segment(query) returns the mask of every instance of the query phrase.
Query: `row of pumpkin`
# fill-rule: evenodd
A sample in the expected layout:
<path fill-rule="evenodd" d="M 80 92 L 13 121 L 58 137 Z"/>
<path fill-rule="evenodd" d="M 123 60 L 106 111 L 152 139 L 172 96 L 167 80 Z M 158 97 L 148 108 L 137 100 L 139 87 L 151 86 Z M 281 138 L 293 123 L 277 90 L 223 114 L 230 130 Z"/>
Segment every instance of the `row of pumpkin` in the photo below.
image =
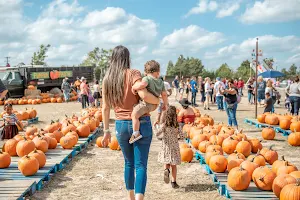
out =
<path fill-rule="evenodd" d="M 43 129 L 40 130 L 34 126 L 27 127 L 25 133 L 20 133 L 13 138 L 6 141 L 0 154 L 0 168 L 6 168 L 10 166 L 11 162 L 11 156 L 18 156 L 22 158 L 18 162 L 18 167 L 21 173 L 25 176 L 29 176 L 33 175 L 46 164 L 46 157 L 45 153 L 50 149 L 56 149 L 58 142 L 65 149 L 72 149 L 77 144 L 79 137 L 88 137 L 92 132 L 96 130 L 102 120 L 102 115 L 100 110 L 94 108 L 90 108 L 83 111 L 81 117 L 74 116 L 65 118 L 60 122 L 55 122 L 53 121 Z"/>
<path fill-rule="evenodd" d="M 26 108 L 25 110 L 21 111 L 13 110 L 14 115 L 15 114 L 19 121 L 25 120 L 32 119 L 37 117 L 37 111 L 35 109 L 31 108 Z M 6 112 L 4 111 L 0 113 L 0 117 L 1 119 Z"/>
<path fill-rule="evenodd" d="M 25 98 L 19 99 L 12 99 L 6 100 L 4 101 L 0 100 L 0 105 L 3 105 L 9 103 L 13 105 L 25 105 L 30 104 L 34 105 L 44 103 L 63 103 L 65 101 L 64 98 L 60 97 L 45 98 L 41 99 L 37 98 L 38 99 L 32 99 L 30 98 L 28 99 L 24 97 Z M 70 101 L 76 101 L 78 98 L 78 96 L 72 96 L 74 97 L 70 97 Z"/>
<path fill-rule="evenodd" d="M 249 186 L 252 180 L 260 190 L 273 191 L 279 199 L 300 200 L 299 192 L 300 186 L 300 172 L 295 165 L 283 159 L 278 161 L 278 153 L 270 147 L 271 148 L 263 148 L 260 140 L 256 138 L 249 139 L 242 131 L 238 132 L 233 128 L 229 126 L 221 124 L 215 124 L 211 122 L 206 125 L 198 121 L 203 121 L 200 116 L 194 124 L 188 124 L 184 125 L 183 130 L 190 139 L 191 146 L 205 154 L 205 163 L 215 172 L 222 173 L 229 172 L 228 177 L 228 184 L 232 189 L 237 191 L 246 190 Z M 189 162 L 193 159 L 193 150 L 186 144 L 181 144 L 180 149 L 182 161 Z M 208 116 L 204 116 L 204 119 L 207 120 Z M 225 157 L 225 152 L 229 157 Z M 270 133 L 261 133 L 264 135 Z M 267 164 L 271 165 L 271 169 L 268 165 Z"/>

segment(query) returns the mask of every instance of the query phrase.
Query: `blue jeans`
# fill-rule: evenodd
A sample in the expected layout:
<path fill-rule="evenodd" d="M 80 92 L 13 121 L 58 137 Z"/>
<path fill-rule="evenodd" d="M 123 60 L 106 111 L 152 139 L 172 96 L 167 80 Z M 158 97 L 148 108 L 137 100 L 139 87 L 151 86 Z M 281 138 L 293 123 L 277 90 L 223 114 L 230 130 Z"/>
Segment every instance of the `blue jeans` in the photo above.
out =
<path fill-rule="evenodd" d="M 197 93 L 196 92 L 192 92 L 192 96 L 191 103 L 192 105 L 196 105 L 196 95 Z"/>
<path fill-rule="evenodd" d="M 124 175 L 126 187 L 127 190 L 135 190 L 135 194 L 144 194 L 146 186 L 147 180 L 147 167 L 148 157 L 150 146 L 152 139 L 152 127 L 149 115 L 146 117 L 140 117 L 140 132 L 143 137 L 139 140 L 133 143 L 134 144 L 129 144 L 129 140 L 133 132 L 132 125 L 132 120 L 116 120 L 115 124 L 116 128 L 116 136 L 122 151 L 124 157 L 125 163 L 125 168 Z"/>
<path fill-rule="evenodd" d="M 248 102 L 251 103 L 252 103 L 252 92 L 248 92 Z"/>
<path fill-rule="evenodd" d="M 218 108 L 218 110 L 224 110 L 223 103 L 223 96 L 216 96 L 216 100 Z"/>
<path fill-rule="evenodd" d="M 228 117 L 228 123 L 231 127 L 232 125 L 234 126 L 238 126 L 237 122 L 236 117 L 237 103 L 234 103 L 233 108 L 228 108 L 228 106 L 227 102 L 224 102 L 224 106 Z"/>
<path fill-rule="evenodd" d="M 206 91 L 201 91 L 201 102 L 204 103 L 206 99 L 205 92 Z"/>
<path fill-rule="evenodd" d="M 300 97 L 294 96 L 290 96 L 291 110 L 291 114 L 298 115 L 299 111 L 300 99 Z"/>
<path fill-rule="evenodd" d="M 263 90 L 257 90 L 257 93 L 258 97 L 257 98 L 259 99 L 257 99 L 259 103 L 262 102 L 260 101 L 265 99 L 265 91 Z"/>
<path fill-rule="evenodd" d="M 64 91 L 63 93 L 65 101 L 68 102 L 70 98 L 70 94 L 69 91 Z"/>

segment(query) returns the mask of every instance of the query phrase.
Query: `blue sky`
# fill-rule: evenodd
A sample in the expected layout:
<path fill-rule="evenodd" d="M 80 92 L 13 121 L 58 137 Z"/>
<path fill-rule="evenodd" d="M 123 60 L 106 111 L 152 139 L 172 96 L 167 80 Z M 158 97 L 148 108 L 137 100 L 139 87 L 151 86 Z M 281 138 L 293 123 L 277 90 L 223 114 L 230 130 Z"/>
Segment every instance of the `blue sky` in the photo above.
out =
<path fill-rule="evenodd" d="M 289 67 L 293 62 L 300 67 L 300 24 L 300 0 L 262 0 L 258 1 L 242 0 L 146 0 L 15 0 L 0 0 L 0 51 L 0 57 L 10 56 L 12 65 L 22 62 L 29 63 L 33 53 L 40 44 L 51 44 L 47 59 L 47 64 L 56 66 L 65 65 L 77 65 L 84 59 L 88 51 L 97 46 L 101 48 L 111 48 L 120 44 L 127 46 L 131 51 L 133 67 L 142 70 L 144 62 L 153 58 L 159 61 L 164 72 L 168 60 L 175 61 L 180 54 L 187 56 L 193 56 L 201 59 L 206 68 L 215 69 L 225 62 L 235 70 L 244 59 L 251 59 L 251 51 L 255 46 L 255 38 L 259 36 L 259 43 L 265 57 L 271 57 L 275 59 L 275 64 L 278 68 Z M 0 59 L 0 66 L 6 63 Z"/>

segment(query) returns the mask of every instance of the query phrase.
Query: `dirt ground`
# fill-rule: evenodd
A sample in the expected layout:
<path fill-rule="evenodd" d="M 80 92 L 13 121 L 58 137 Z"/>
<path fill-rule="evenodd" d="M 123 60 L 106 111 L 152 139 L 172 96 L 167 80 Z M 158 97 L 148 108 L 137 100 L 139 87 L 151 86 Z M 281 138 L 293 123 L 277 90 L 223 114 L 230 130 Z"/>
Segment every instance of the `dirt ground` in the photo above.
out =
<path fill-rule="evenodd" d="M 64 200 L 71 199 L 97 199 L 101 200 L 108 199 L 117 200 L 126 199 L 126 190 L 123 177 L 123 172 L 124 160 L 121 152 L 107 149 L 102 149 L 95 147 L 95 141 L 87 149 L 80 154 L 63 170 L 53 175 L 50 182 L 40 191 L 36 192 L 32 197 L 28 197 L 28 199 L 44 200 L 47 199 L 51 200 L 58 199 Z M 195 160 L 191 163 L 184 163 L 178 166 L 178 183 L 181 187 L 176 190 L 172 189 L 170 185 L 163 184 L 163 166 L 157 162 L 157 158 L 161 142 L 154 137 L 153 138 L 150 151 L 148 166 L 148 179 L 145 199 L 154 200 L 166 199 L 175 200 L 185 199 L 194 200 L 199 199 L 203 200 L 208 199 L 220 200 L 225 198 L 219 195 L 209 176 L 205 174 L 199 163 Z M 40 122 L 38 126 L 42 128 L 53 119 L 62 118 L 65 114 L 69 115 L 80 112 L 80 103 L 64 103 L 62 104 L 45 104 L 33 106 L 37 109 Z M 284 155 L 286 159 L 293 163 L 300 169 L 300 157 L 298 156 L 300 152 L 300 147 L 292 147 L 288 145 L 285 137 L 277 134 L 275 140 L 271 141 L 263 141 L 263 146 L 269 146 L 275 144 L 274 149 L 278 151 L 280 155 Z M 244 118 L 254 118 L 254 112 L 255 106 L 249 105 L 244 97 L 238 107 L 237 116 L 240 128 L 243 128 L 249 138 L 254 137 L 261 138 L 260 130 L 248 125 L 243 122 Z M 218 112 L 216 106 L 212 105 L 210 111 L 205 112 L 201 105 L 200 108 L 202 114 L 206 113 L 214 117 L 215 121 L 227 123 L 227 117 L 225 112 Z M 286 113 L 284 109 L 277 106 L 275 112 L 282 113 Z M 152 121 L 155 121 L 156 113 L 152 113 Z M 174 102 L 174 97 L 170 97 L 170 103 Z M 18 110 L 25 106 L 14 106 Z M 260 114 L 263 108 L 259 108 Z M 196 98 L 200 99 L 199 94 Z"/>

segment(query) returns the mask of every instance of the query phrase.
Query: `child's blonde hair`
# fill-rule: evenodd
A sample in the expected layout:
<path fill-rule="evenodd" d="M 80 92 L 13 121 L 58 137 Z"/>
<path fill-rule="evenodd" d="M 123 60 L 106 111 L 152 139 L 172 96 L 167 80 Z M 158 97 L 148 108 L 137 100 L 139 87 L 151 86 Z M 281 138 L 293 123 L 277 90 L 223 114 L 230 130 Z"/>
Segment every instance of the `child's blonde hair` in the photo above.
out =
<path fill-rule="evenodd" d="M 153 60 L 149 60 L 151 61 L 147 61 L 144 66 L 144 71 L 146 74 L 149 73 L 160 72 L 160 65 L 157 61 Z"/>

